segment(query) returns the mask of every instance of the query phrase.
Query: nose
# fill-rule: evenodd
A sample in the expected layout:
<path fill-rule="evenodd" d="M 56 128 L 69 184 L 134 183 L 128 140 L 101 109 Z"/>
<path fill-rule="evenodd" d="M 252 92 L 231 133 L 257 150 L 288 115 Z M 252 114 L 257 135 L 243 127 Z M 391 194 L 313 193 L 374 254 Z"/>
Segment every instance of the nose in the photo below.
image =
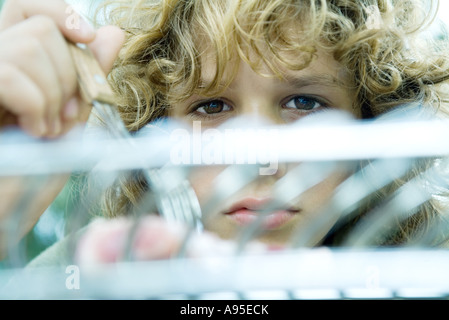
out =
<path fill-rule="evenodd" d="M 278 179 L 282 177 L 287 173 L 288 169 L 288 164 L 284 163 L 278 163 L 277 168 L 277 169 L 274 174 L 274 176 Z"/>
<path fill-rule="evenodd" d="M 234 81 L 233 87 L 230 92 L 235 96 L 235 102 L 241 116 L 253 119 L 270 124 L 281 124 L 285 123 L 282 118 L 279 112 L 279 84 L 274 78 L 262 76 L 245 63 L 240 65 L 239 71 Z"/>
<path fill-rule="evenodd" d="M 272 104 L 266 101 L 259 101 L 255 99 L 247 102 L 242 105 L 241 117 L 242 116 L 247 119 L 251 119 L 256 123 L 263 123 L 269 125 L 280 125 L 285 123 L 285 122 L 276 111 L 277 111 L 279 107 Z"/>
<path fill-rule="evenodd" d="M 274 191 L 279 180 L 283 178 L 287 173 L 289 169 L 289 165 L 285 163 L 280 163 L 276 171 L 275 171 L 270 175 L 261 175 L 256 179 L 249 185 L 247 187 L 247 192 L 248 192 L 258 197 L 265 198 L 263 197 L 270 198 L 274 195 Z"/>
<path fill-rule="evenodd" d="M 288 164 L 284 163 L 277 163 L 275 164 L 270 164 L 271 167 L 270 170 L 260 170 L 261 176 L 266 176 L 267 179 L 279 180 L 281 178 L 288 172 Z"/>

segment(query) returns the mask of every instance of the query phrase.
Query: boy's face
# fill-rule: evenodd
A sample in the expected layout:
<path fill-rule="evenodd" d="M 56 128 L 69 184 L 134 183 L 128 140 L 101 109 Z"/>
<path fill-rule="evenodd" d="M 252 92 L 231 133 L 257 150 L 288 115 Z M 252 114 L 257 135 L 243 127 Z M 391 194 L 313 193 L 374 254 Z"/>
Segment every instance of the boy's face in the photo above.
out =
<path fill-rule="evenodd" d="M 231 119 L 242 116 L 265 120 L 280 125 L 292 122 L 317 112 L 331 108 L 347 111 L 359 118 L 358 113 L 353 110 L 355 96 L 349 88 L 349 82 L 339 64 L 329 55 L 318 50 L 315 59 L 305 68 L 299 71 L 285 71 L 285 81 L 275 77 L 265 77 L 252 70 L 250 66 L 242 61 L 235 77 L 229 87 L 222 91 L 220 95 L 212 98 L 195 95 L 184 101 L 173 104 L 170 113 L 171 117 L 193 124 L 194 121 L 201 121 L 201 128 L 214 128 Z M 262 175 L 239 192 L 221 204 L 217 204 L 216 212 L 205 224 L 205 228 L 216 233 L 224 238 L 233 238 L 242 226 L 252 221 L 260 212 L 260 208 L 270 199 L 273 186 L 284 174 L 293 168 L 295 164 L 281 165 L 275 175 Z M 260 235 L 260 240 L 274 244 L 285 244 L 295 230 L 313 217 L 314 213 L 332 194 L 337 185 L 347 176 L 348 172 L 335 172 L 326 179 L 305 192 L 289 205 L 270 214 L 263 223 L 264 232 Z M 204 204 L 210 195 L 212 181 L 225 167 L 214 166 L 198 169 L 191 175 L 191 183 L 198 196 L 200 203 Z M 202 72 L 202 82 L 207 85 L 213 79 L 215 64 L 204 58 Z M 298 144 L 293 148 L 301 148 L 301 139 L 308 137 L 298 137 Z M 331 228 L 334 221 L 330 221 L 328 228 Z M 269 73 L 268 69 L 261 72 L 265 74 Z"/>

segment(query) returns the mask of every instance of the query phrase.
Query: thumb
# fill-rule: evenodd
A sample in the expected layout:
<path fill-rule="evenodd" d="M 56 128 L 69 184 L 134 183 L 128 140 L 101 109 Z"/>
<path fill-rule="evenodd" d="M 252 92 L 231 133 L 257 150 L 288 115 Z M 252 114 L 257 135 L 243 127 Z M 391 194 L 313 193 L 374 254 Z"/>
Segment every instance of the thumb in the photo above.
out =
<path fill-rule="evenodd" d="M 123 45 L 125 40 L 124 32 L 120 28 L 112 26 L 106 26 L 99 29 L 96 34 L 95 40 L 89 43 L 89 47 L 98 61 L 100 66 L 106 75 L 110 72 L 116 59 L 117 59 L 119 52 Z M 86 121 L 90 115 L 91 107 L 86 105 L 86 104 L 79 94 L 76 98 L 76 104 L 81 105 L 79 119 L 82 122 Z"/>
<path fill-rule="evenodd" d="M 95 40 L 90 43 L 89 46 L 99 63 L 105 73 L 109 73 L 115 61 L 118 56 L 119 52 L 123 45 L 125 40 L 125 36 L 123 31 L 119 28 L 114 26 L 106 26 L 98 29 Z"/>

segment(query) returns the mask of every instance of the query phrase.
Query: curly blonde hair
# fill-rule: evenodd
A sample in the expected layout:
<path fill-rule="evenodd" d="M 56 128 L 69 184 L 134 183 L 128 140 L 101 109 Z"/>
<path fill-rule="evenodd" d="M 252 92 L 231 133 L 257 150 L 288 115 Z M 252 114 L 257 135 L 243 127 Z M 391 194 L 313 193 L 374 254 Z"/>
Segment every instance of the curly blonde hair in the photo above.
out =
<path fill-rule="evenodd" d="M 119 108 L 123 119 L 129 131 L 136 131 L 155 119 L 166 117 L 173 102 L 184 100 L 194 93 L 205 95 L 216 95 L 222 88 L 223 80 L 230 82 L 237 71 L 237 65 L 233 70 L 228 62 L 237 56 L 259 72 L 261 66 L 267 66 L 274 76 L 282 77 L 282 69 L 301 70 L 314 59 L 317 48 L 330 53 L 352 77 L 350 85 L 356 96 L 354 108 L 365 118 L 373 118 L 403 104 L 419 102 L 437 114 L 444 116 L 448 109 L 448 97 L 445 88 L 449 73 L 449 60 L 446 41 L 439 41 L 435 38 L 422 36 L 422 31 L 434 21 L 438 1 L 401 0 L 117 0 L 106 2 L 97 13 L 104 14 L 106 22 L 121 27 L 126 33 L 127 39 L 110 75 L 110 81 L 117 94 Z M 113 216 L 125 214 L 138 204 L 139 196 L 149 187 L 137 175 L 131 179 L 123 179 L 119 189 L 112 189 L 106 202 L 106 215 Z M 215 77 L 206 87 L 201 86 L 201 57 L 206 49 L 216 64 Z M 426 210 L 426 216 L 436 211 L 432 204 L 432 210 Z"/>

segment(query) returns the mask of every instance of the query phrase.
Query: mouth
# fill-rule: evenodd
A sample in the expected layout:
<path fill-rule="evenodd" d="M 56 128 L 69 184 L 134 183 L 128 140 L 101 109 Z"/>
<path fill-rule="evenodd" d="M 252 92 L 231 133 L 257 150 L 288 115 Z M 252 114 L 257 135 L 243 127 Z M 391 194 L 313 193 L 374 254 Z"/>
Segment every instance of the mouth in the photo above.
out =
<path fill-rule="evenodd" d="M 275 210 L 266 211 L 266 207 L 270 203 L 270 199 L 245 198 L 231 206 L 224 214 L 239 225 L 246 226 L 253 223 L 261 217 L 261 227 L 265 230 L 274 230 L 283 226 L 293 219 L 301 210 L 293 207 L 285 208 L 279 208 Z"/>

